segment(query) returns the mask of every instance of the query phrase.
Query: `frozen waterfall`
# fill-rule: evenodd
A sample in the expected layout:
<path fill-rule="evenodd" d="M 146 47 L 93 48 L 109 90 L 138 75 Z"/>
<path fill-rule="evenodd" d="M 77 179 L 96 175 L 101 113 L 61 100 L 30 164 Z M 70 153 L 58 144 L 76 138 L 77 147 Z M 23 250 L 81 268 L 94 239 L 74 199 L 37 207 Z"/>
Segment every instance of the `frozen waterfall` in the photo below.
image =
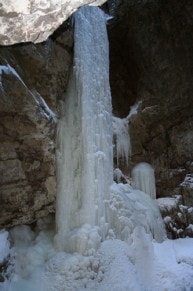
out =
<path fill-rule="evenodd" d="M 109 81 L 109 62 L 105 15 L 98 7 L 83 7 L 74 14 L 74 61 L 67 92 L 62 108 L 62 115 L 58 124 L 57 147 L 57 190 L 56 213 L 56 233 L 52 215 L 38 220 L 34 228 L 24 225 L 14 227 L 9 233 L 12 242 L 11 248 L 8 239 L 8 233 L 4 231 L 0 236 L 0 263 L 4 262 L 7 269 L 3 275 L 4 282 L 0 282 L 0 290 L 5 291 L 57 291 L 94 290 L 98 291 L 115 290 L 148 290 L 157 290 L 150 287 L 154 269 L 158 270 L 153 279 L 157 282 L 157 275 L 160 271 L 154 263 L 154 253 L 152 239 L 162 242 L 165 238 L 163 224 L 156 202 L 143 192 L 133 189 L 130 184 L 113 183 L 113 147 L 112 143 L 113 129 L 113 122 L 118 145 L 118 155 L 127 161 L 129 151 L 128 118 L 137 111 L 132 109 L 126 120 L 115 119 L 112 123 L 111 100 Z M 47 107 L 43 103 L 48 118 L 51 114 Z M 117 169 L 117 178 L 121 178 L 121 171 Z M 143 262 L 148 266 L 144 271 Z M 40 96 L 37 100 L 44 103 Z"/>
<path fill-rule="evenodd" d="M 75 43 L 74 52 L 74 62 L 69 84 L 68 91 L 65 100 L 62 117 L 59 123 L 58 130 L 57 167 L 57 181 L 58 185 L 56 209 L 56 219 L 57 233 L 55 239 L 56 246 L 59 250 L 74 251 L 84 251 L 84 243 L 80 250 L 81 238 L 85 235 L 86 241 L 90 239 L 90 248 L 92 245 L 92 240 L 87 236 L 90 231 L 90 226 L 100 226 L 100 230 L 105 227 L 105 218 L 104 199 L 109 199 L 109 187 L 112 183 L 113 177 L 112 123 L 111 104 L 111 98 L 109 82 L 109 67 L 108 44 L 105 15 L 98 7 L 83 7 L 75 13 L 74 22 L 74 39 Z M 93 233 L 95 244 L 97 240 L 97 228 Z"/>

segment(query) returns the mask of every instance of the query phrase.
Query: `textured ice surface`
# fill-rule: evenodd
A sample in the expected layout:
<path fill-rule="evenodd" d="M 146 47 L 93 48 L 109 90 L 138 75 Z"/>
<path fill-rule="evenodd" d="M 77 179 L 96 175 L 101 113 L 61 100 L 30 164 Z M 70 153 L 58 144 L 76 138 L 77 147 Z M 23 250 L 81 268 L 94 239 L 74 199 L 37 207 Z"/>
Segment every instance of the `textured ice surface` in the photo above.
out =
<path fill-rule="evenodd" d="M 113 180 L 112 126 L 111 101 L 109 82 L 109 67 L 108 44 L 106 29 L 106 21 L 104 13 L 98 7 L 83 7 L 75 13 L 74 21 L 75 25 L 74 37 L 75 41 L 73 70 L 70 78 L 68 90 L 65 100 L 63 115 L 59 123 L 58 130 L 57 163 L 57 171 L 58 187 L 56 209 L 56 214 L 57 234 L 55 240 L 57 248 L 61 250 L 76 251 L 79 249 L 78 244 L 72 243 L 73 239 L 78 242 L 77 237 L 79 232 L 79 228 L 86 224 L 93 226 L 100 226 L 101 237 L 105 229 L 105 219 L 104 199 L 109 198 L 109 187 Z"/>
<path fill-rule="evenodd" d="M 150 164 L 146 163 L 138 163 L 132 170 L 132 184 L 133 188 L 138 189 L 150 195 L 150 197 L 154 199 L 156 198 L 156 194 L 155 179 L 154 170 Z"/>
<path fill-rule="evenodd" d="M 111 187 L 111 199 L 108 201 L 106 201 L 107 212 L 108 216 L 108 220 L 113 231 L 114 237 L 125 241 L 129 241 L 133 232 L 136 227 L 142 227 L 146 233 L 151 235 L 154 239 L 160 242 L 166 238 L 165 231 L 163 223 L 156 201 L 152 200 L 149 195 L 143 192 L 138 190 L 134 190 L 129 184 L 118 184 L 114 183 Z"/>
<path fill-rule="evenodd" d="M 113 132 L 115 139 L 116 152 L 117 162 L 117 166 L 119 166 L 120 160 L 126 161 L 127 166 L 128 165 L 128 161 L 130 154 L 130 142 L 129 129 L 128 120 L 127 118 L 123 118 L 123 119 L 117 117 L 113 117 Z"/>
<path fill-rule="evenodd" d="M 0 233 L 0 263 L 1 263 L 6 259 L 9 254 L 10 250 L 10 244 L 8 238 L 9 233 L 5 230 L 1 230 Z"/>
<path fill-rule="evenodd" d="M 76 253 L 72 254 L 61 252 L 56 252 L 53 243 L 53 231 L 48 229 L 37 233 L 31 231 L 28 227 L 16 228 L 14 231 L 17 238 L 22 234 L 28 239 L 24 241 L 16 239 L 12 253 L 16 254 L 14 259 L 15 265 L 15 272 L 12 276 L 12 280 L 8 280 L 4 282 L 0 282 L 0 291 L 81 291 L 86 290 L 105 291 L 110 290 L 115 291 L 119 290 L 124 291 L 145 291 L 150 290 L 161 291 L 168 290 L 172 291 L 183 290 L 191 291 L 193 287 L 193 254 L 192 249 L 193 239 L 166 240 L 162 243 L 152 242 L 151 237 L 142 226 L 137 226 L 134 230 L 128 242 L 122 241 L 118 239 L 111 239 L 103 241 L 98 250 L 92 250 L 85 256 Z"/>

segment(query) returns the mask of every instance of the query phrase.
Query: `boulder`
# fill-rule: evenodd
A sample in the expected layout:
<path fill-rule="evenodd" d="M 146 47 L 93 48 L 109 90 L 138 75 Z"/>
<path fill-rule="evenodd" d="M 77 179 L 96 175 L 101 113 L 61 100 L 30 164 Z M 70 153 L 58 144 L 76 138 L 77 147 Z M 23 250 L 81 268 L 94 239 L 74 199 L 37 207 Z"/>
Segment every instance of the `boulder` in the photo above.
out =
<path fill-rule="evenodd" d="M 49 0 L 27 0 L 23 1 L 17 0 L 7 0 L 0 3 L 0 20 L 1 24 L 0 31 L 0 45 L 7 45 L 24 42 L 32 42 L 36 43 L 45 41 L 63 22 L 69 18 L 71 14 L 77 10 L 80 6 L 87 5 L 100 5 L 107 1 L 105 0 L 75 0 L 71 1 L 63 0 L 55 0 L 57 1 Z"/>

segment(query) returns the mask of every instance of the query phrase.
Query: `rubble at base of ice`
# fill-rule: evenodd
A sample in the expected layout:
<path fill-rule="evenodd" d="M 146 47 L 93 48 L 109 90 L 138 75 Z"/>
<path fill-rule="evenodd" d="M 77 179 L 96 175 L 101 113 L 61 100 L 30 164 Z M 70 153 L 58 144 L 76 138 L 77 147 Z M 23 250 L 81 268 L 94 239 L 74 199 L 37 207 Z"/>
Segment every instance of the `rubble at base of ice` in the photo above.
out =
<path fill-rule="evenodd" d="M 193 207 L 190 207 L 186 205 L 184 205 L 184 200 L 182 196 L 180 195 L 176 195 L 172 197 L 166 197 L 157 199 L 157 202 L 166 227 L 167 237 L 173 239 L 187 237 L 193 237 L 193 230 L 192 226 L 193 216 Z"/>
<path fill-rule="evenodd" d="M 187 174 L 184 180 L 181 184 L 180 186 L 184 202 L 184 204 L 188 206 L 189 207 L 191 207 L 193 204 L 193 175 L 191 174 Z"/>
<path fill-rule="evenodd" d="M 180 185 L 180 188 L 176 192 L 182 195 L 177 195 L 170 197 L 166 197 L 157 199 L 158 205 L 165 224 L 168 238 L 175 239 L 181 237 L 193 237 L 193 229 L 192 225 L 193 217 L 193 175 L 191 174 L 187 174 L 184 180 Z"/>

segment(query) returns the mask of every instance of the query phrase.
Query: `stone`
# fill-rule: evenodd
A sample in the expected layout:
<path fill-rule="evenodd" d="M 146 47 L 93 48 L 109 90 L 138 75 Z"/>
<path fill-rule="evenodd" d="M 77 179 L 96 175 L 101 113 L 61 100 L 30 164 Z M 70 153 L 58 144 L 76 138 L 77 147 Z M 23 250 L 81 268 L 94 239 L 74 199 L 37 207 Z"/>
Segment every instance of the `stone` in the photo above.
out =
<path fill-rule="evenodd" d="M 63 0 L 27 0 L 23 1 L 19 0 L 7 0 L 0 3 L 0 20 L 1 24 L 0 33 L 0 45 L 9 45 L 17 43 L 26 42 L 32 42 L 36 43 L 44 41 L 66 20 L 81 6 L 86 5 L 101 5 L 107 0 L 75 0 L 71 1 Z"/>
<path fill-rule="evenodd" d="M 64 98 L 69 73 L 72 61 L 72 50 L 73 42 L 72 33 L 69 28 L 64 26 L 62 31 L 60 31 L 45 43 L 36 45 L 30 44 L 22 45 L 17 45 L 13 47 L 0 47 L 0 63 L 3 67 L 5 71 L 0 74 L 0 141 L 1 139 L 0 150 L 0 227 L 10 227 L 20 224 L 30 224 L 39 219 L 55 212 L 56 183 L 55 162 L 55 140 L 58 115 L 60 114 L 60 100 Z"/>
<path fill-rule="evenodd" d="M 193 207 L 193 174 L 187 174 L 184 180 L 180 185 L 183 199 L 184 203 L 184 205 L 188 206 L 189 207 Z"/>
<path fill-rule="evenodd" d="M 157 201 L 165 226 L 168 238 L 173 239 L 175 239 L 181 237 L 185 237 L 189 228 L 190 221 L 192 221 L 193 223 L 193 220 L 188 219 L 190 211 L 188 207 L 182 204 L 183 200 L 181 195 L 176 195 L 172 197 L 166 197 L 157 199 Z M 192 236 L 189 230 L 189 236 L 193 237 L 193 234 Z"/>
<path fill-rule="evenodd" d="M 141 102 L 137 114 L 131 117 L 129 127 L 132 153 L 130 163 L 126 175 L 138 162 L 146 162 L 151 164 L 155 170 L 157 197 L 166 197 L 174 195 L 176 190 L 183 181 L 186 174 L 193 173 L 190 163 L 193 155 L 193 92 L 193 79 L 192 68 L 193 58 L 192 54 L 193 48 L 193 34 L 191 29 L 193 16 L 193 2 L 189 1 L 183 2 L 174 2 L 170 0 L 166 2 L 149 0 L 145 1 L 125 0 L 117 0 L 112 12 L 114 17 L 109 23 L 108 28 L 110 44 L 110 78 L 113 101 L 113 112 L 116 117 L 127 117 L 131 107 L 135 102 Z M 124 166 L 120 169 L 124 170 Z"/>
<path fill-rule="evenodd" d="M 4 185 L 6 183 L 11 183 L 26 179 L 25 178 L 25 175 L 23 170 L 21 161 L 17 159 L 14 159 L 12 160 L 1 161 L 0 164 L 0 185 Z"/>

